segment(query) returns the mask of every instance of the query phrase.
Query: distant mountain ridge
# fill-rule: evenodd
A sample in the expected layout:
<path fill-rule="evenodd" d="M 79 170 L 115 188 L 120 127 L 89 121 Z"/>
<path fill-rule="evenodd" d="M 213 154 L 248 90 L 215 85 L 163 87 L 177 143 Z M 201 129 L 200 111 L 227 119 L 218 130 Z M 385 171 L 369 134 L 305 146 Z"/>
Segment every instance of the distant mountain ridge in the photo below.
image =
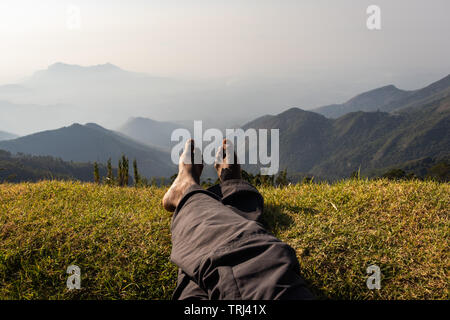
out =
<path fill-rule="evenodd" d="M 431 104 L 435 101 L 448 98 L 450 95 L 450 74 L 445 77 L 419 90 L 415 91 L 411 94 L 400 100 L 386 105 L 382 111 L 389 112 L 416 108 L 419 107 L 419 108 L 427 104 Z"/>
<path fill-rule="evenodd" d="M 183 127 L 179 125 L 174 123 L 156 121 L 148 118 L 138 117 L 134 117 L 129 119 L 126 123 L 119 128 L 118 131 L 138 141 L 147 145 L 154 146 L 158 146 L 166 149 L 170 148 L 172 144 L 171 139 L 171 135 L 173 131 L 179 128 Z"/>
<path fill-rule="evenodd" d="M 122 84 L 129 81 L 131 85 L 135 85 L 142 80 L 161 81 L 171 82 L 172 80 L 167 78 L 151 76 L 143 73 L 128 71 L 110 63 L 86 66 L 57 62 L 47 67 L 47 69 L 39 70 L 35 72 L 28 78 L 23 81 L 22 86 L 35 88 L 51 85 L 59 86 L 77 82 L 85 83 L 87 86 L 91 85 L 90 81 L 106 80 L 105 84 L 101 82 L 97 83 L 97 87 L 101 87 L 108 86 L 118 81 Z M 61 79 L 65 82 L 60 83 Z"/>
<path fill-rule="evenodd" d="M 365 92 L 356 96 L 343 104 L 334 104 L 321 107 L 311 110 L 312 111 L 334 119 L 351 112 L 362 111 L 371 112 L 378 111 L 391 112 L 400 110 L 409 107 L 420 106 L 427 102 L 431 102 L 439 98 L 444 98 L 448 96 L 450 91 L 450 75 L 447 76 L 421 89 L 411 91 L 407 91 L 396 88 L 393 84 Z"/>
<path fill-rule="evenodd" d="M 364 172 L 387 167 L 427 157 L 438 159 L 448 156 L 450 149 L 450 75 L 424 88 L 412 91 L 401 90 L 392 85 L 386 86 L 360 94 L 344 104 L 328 106 L 310 111 L 292 108 L 276 115 L 265 115 L 246 124 L 242 128 L 269 129 L 280 129 L 280 169 L 288 168 L 290 172 L 308 173 L 322 177 L 337 178 L 346 177 L 359 168 Z M 148 177 L 155 176 L 170 176 L 177 170 L 170 160 L 170 136 L 173 130 L 183 126 L 176 123 L 156 121 L 148 118 L 137 117 L 130 119 L 116 131 L 106 129 L 92 122 L 82 125 L 76 123 L 68 127 L 45 131 L 6 141 L 0 141 L 0 149 L 28 154 L 58 157 L 68 161 L 91 162 L 95 161 L 105 163 L 110 156 L 115 164 L 122 153 L 132 159 L 136 158 L 142 174 Z M 125 71 L 110 64 L 86 67 L 57 64 L 49 67 L 46 72 L 57 73 L 69 69 L 78 72 L 91 74 L 119 73 L 119 79 Z M 0 108 L 4 107 L 6 118 L 10 111 L 24 106 L 0 100 Z M 61 113 L 65 113 L 64 106 L 54 105 L 48 106 L 50 115 L 55 118 Z M 22 86 L 2 86 L 0 91 L 9 92 L 23 91 Z M 32 109 L 34 113 L 26 112 L 33 117 L 39 115 L 42 105 L 28 105 L 28 109 Z M 114 109 L 106 111 L 105 116 L 115 110 Z M 7 125 L 9 119 L 3 119 Z M 98 89 L 94 87 L 88 90 Z"/>
<path fill-rule="evenodd" d="M 177 116 L 180 112 L 170 111 L 176 106 L 182 109 L 179 103 L 172 103 L 171 99 L 183 99 L 178 97 L 192 88 L 185 81 L 154 75 L 125 70 L 110 63 L 88 66 L 75 65 L 58 62 L 35 72 L 30 76 L 17 83 L 0 86 L 0 109 L 4 108 L 5 112 L 0 118 L 0 128 L 7 128 L 12 131 L 17 130 L 17 119 L 21 119 L 20 123 L 32 132 L 36 132 L 46 128 L 58 128 L 70 122 L 86 123 L 90 121 L 103 123 L 110 127 L 115 127 L 121 123 L 121 119 L 126 119 L 132 115 L 147 112 L 153 116 L 161 118 L 170 118 L 169 115 Z M 36 122 L 36 114 L 41 121 Z"/>
<path fill-rule="evenodd" d="M 126 155 L 130 160 L 136 159 L 138 162 L 138 167 L 143 175 L 148 177 L 153 176 L 169 176 L 175 172 L 175 167 L 169 160 L 171 155 L 159 148 L 147 146 L 113 131 L 104 128 L 94 123 L 89 123 L 85 125 L 75 124 L 69 126 L 54 130 L 45 131 L 7 141 L 0 141 L 0 149 L 15 153 L 22 152 L 20 153 L 35 155 L 47 155 L 60 158 L 66 161 L 87 162 L 97 161 L 104 164 L 111 157 L 115 167 L 122 154 Z"/>
<path fill-rule="evenodd" d="M 425 157 L 442 158 L 450 155 L 450 97 L 443 98 L 438 94 L 432 102 L 427 101 L 423 104 L 397 111 L 393 114 L 382 112 L 364 112 L 360 111 L 348 113 L 336 119 L 329 119 L 314 112 L 293 108 L 274 116 L 263 116 L 247 124 L 242 128 L 271 129 L 279 128 L 280 132 L 280 169 L 286 168 L 292 173 L 300 172 L 333 179 L 348 177 L 351 173 L 360 169 L 364 173 Z"/>

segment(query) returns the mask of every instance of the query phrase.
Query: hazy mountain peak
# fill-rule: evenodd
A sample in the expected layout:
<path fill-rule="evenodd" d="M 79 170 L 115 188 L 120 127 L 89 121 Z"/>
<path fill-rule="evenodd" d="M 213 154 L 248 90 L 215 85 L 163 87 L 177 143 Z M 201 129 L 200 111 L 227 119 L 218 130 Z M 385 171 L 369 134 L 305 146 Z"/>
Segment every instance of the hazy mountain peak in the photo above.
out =
<path fill-rule="evenodd" d="M 108 130 L 101 126 L 96 123 L 90 122 L 91 123 L 86 123 L 85 126 L 91 128 L 106 130 Z"/>
<path fill-rule="evenodd" d="M 322 115 L 315 112 L 304 110 L 297 107 L 292 107 L 276 115 L 266 115 L 249 122 L 241 127 L 245 129 L 252 128 L 265 128 L 267 127 L 285 129 L 291 126 L 298 126 L 300 122 L 305 123 L 328 123 L 328 119 Z"/>
<path fill-rule="evenodd" d="M 144 144 L 156 146 L 165 148 L 169 148 L 172 144 L 171 137 L 172 132 L 176 129 L 180 128 L 180 125 L 174 123 L 168 122 L 163 122 L 143 117 L 130 117 L 124 125 L 119 128 L 118 131 Z"/>
<path fill-rule="evenodd" d="M 83 132 L 87 130 L 85 129 L 93 129 L 99 132 L 105 133 L 111 131 L 103 127 L 96 123 L 90 122 L 91 123 L 82 124 L 78 123 L 74 123 L 71 125 L 64 128 L 71 129 L 72 131 Z M 93 132 L 92 130 L 88 130 L 88 131 Z"/>
<path fill-rule="evenodd" d="M 100 91 L 107 87 L 109 91 L 114 93 L 121 92 L 126 84 L 135 73 L 126 71 L 110 63 L 87 66 L 58 62 L 49 66 L 45 69 L 39 70 L 32 74 L 32 76 L 24 81 L 23 84 L 33 89 L 37 92 L 37 97 L 38 101 L 45 100 L 44 104 L 48 104 L 48 101 L 70 101 L 70 104 L 74 104 L 78 101 L 82 100 L 82 102 L 95 100 L 98 106 L 98 97 L 101 97 Z M 111 89 L 112 85 L 114 85 L 115 89 Z"/>
<path fill-rule="evenodd" d="M 108 63 L 96 65 L 94 66 L 89 67 L 91 68 L 100 71 L 123 71 L 121 68 L 108 62 Z"/>
<path fill-rule="evenodd" d="M 280 113 L 279 115 L 295 114 L 303 112 L 305 112 L 304 110 L 297 107 L 292 107 Z"/>
<path fill-rule="evenodd" d="M 47 69 L 49 71 L 63 72 L 66 71 L 113 71 L 123 70 L 117 66 L 110 63 L 101 64 L 88 66 L 84 66 L 73 64 L 69 64 L 61 62 L 57 62 L 55 63 L 50 65 Z"/>
<path fill-rule="evenodd" d="M 371 90 L 367 91 L 357 95 L 346 102 L 342 104 L 335 104 L 321 107 L 314 110 L 314 111 L 323 115 L 329 118 L 337 118 L 343 115 L 351 112 L 362 111 L 368 112 L 382 110 L 387 105 L 401 100 L 415 92 L 398 89 L 394 84 L 390 84 Z"/>
<path fill-rule="evenodd" d="M 55 62 L 57 63 L 54 63 L 50 65 L 49 65 L 47 69 L 52 70 L 66 68 L 73 66 L 77 66 L 76 65 L 72 65 L 60 62 Z"/>
<path fill-rule="evenodd" d="M 291 107 L 287 109 L 277 114 L 277 115 L 281 115 L 298 114 L 312 114 L 310 113 L 316 114 L 316 113 L 310 110 L 306 110 L 298 107 Z"/>
<path fill-rule="evenodd" d="M 385 104 L 387 100 L 395 99 L 396 96 L 404 91 L 399 89 L 393 85 L 389 85 L 381 87 L 371 90 L 367 91 L 356 96 L 348 101 L 347 104 L 361 104 L 373 106 L 380 106 Z"/>
<path fill-rule="evenodd" d="M 323 116 L 315 112 L 311 111 L 304 110 L 300 108 L 296 107 L 292 107 L 278 114 L 277 117 L 282 118 L 291 119 L 296 117 L 307 118 L 323 118 Z"/>
<path fill-rule="evenodd" d="M 73 124 L 68 127 L 70 128 L 79 128 L 84 127 L 79 123 L 73 123 Z"/>

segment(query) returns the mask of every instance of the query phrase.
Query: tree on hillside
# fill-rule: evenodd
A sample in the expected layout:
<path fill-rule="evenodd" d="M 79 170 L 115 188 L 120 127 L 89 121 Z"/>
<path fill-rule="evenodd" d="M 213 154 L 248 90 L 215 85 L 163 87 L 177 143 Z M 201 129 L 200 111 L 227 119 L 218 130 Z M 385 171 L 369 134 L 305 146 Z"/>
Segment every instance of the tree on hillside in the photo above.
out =
<path fill-rule="evenodd" d="M 353 171 L 350 176 L 350 179 L 354 179 L 359 180 L 361 179 L 361 165 L 358 169 L 358 170 Z"/>
<path fill-rule="evenodd" d="M 122 157 L 123 168 L 124 172 L 123 174 L 124 180 L 124 185 L 127 186 L 128 186 L 129 180 L 129 163 L 128 158 L 124 157 L 126 156 L 124 154 Z"/>
<path fill-rule="evenodd" d="M 305 176 L 302 180 L 302 184 L 309 184 L 313 183 L 314 179 L 314 176 Z"/>
<path fill-rule="evenodd" d="M 287 169 L 283 170 L 281 170 L 277 176 L 275 182 L 276 186 L 284 186 L 289 184 L 289 179 L 287 177 Z"/>
<path fill-rule="evenodd" d="M 260 177 L 261 185 L 266 186 L 274 186 L 275 184 L 275 176 L 273 175 L 264 175 L 258 174 Z"/>
<path fill-rule="evenodd" d="M 137 162 L 135 158 L 133 161 L 134 183 L 136 187 L 140 184 L 141 180 L 141 178 L 139 174 L 137 166 Z"/>
<path fill-rule="evenodd" d="M 123 154 L 121 159 L 119 159 L 118 170 L 118 185 L 121 186 L 128 186 L 129 172 L 129 162 L 125 155 L 124 156 Z"/>
<path fill-rule="evenodd" d="M 112 185 L 114 182 L 113 170 L 112 169 L 111 158 L 109 158 L 107 162 L 107 183 L 108 185 Z"/>
<path fill-rule="evenodd" d="M 404 170 L 395 168 L 388 171 L 381 176 L 384 178 L 386 178 L 390 180 L 401 180 L 406 178 L 406 173 Z"/>
<path fill-rule="evenodd" d="M 98 164 L 97 162 L 94 162 L 94 182 L 98 184 L 100 181 L 99 169 Z"/>
<path fill-rule="evenodd" d="M 117 182 L 119 186 L 122 186 L 123 184 L 123 176 L 122 178 L 123 170 L 122 161 L 123 160 L 119 159 L 118 164 L 118 177 Z"/>
<path fill-rule="evenodd" d="M 450 166 L 449 162 L 445 161 L 441 161 L 432 167 L 428 170 L 427 176 L 441 182 L 446 182 L 450 180 Z"/>

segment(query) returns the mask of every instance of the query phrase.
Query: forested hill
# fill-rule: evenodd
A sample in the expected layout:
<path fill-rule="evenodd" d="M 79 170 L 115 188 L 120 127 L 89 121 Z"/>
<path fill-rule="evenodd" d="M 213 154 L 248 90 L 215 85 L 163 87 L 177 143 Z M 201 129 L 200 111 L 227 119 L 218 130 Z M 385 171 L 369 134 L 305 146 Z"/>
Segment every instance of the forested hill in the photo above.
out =
<path fill-rule="evenodd" d="M 17 155 L 13 155 L 6 151 L 0 149 L 0 182 L 17 182 L 28 181 L 33 182 L 41 180 L 53 179 L 64 180 L 70 180 L 93 181 L 93 163 L 68 162 L 49 156 L 34 156 L 21 154 Z M 101 176 L 106 176 L 106 166 L 99 163 L 99 171 Z"/>
<path fill-rule="evenodd" d="M 377 112 L 354 112 L 346 114 L 336 119 L 329 119 L 316 113 L 293 108 L 274 116 L 264 116 L 249 123 L 243 128 L 270 129 L 280 129 L 280 168 L 286 168 L 291 172 L 302 172 L 330 179 L 347 177 L 353 172 L 359 170 L 363 173 L 403 164 L 406 162 L 427 157 L 439 159 L 447 157 L 450 153 L 450 97 L 446 97 L 418 106 L 411 106 L 395 113 Z"/>

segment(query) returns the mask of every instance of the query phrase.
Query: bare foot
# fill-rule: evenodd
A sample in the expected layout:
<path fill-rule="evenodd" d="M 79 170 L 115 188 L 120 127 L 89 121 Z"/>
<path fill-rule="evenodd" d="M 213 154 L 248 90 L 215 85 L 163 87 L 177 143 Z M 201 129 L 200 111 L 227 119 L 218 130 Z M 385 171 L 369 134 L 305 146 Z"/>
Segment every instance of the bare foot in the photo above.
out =
<path fill-rule="evenodd" d="M 217 172 L 219 178 L 221 182 L 232 179 L 241 179 L 241 169 L 238 163 L 236 153 L 232 144 L 230 140 L 224 139 L 223 144 L 219 149 L 216 155 L 216 160 L 214 166 Z M 233 159 L 233 161 L 230 160 Z"/>
<path fill-rule="evenodd" d="M 162 203 L 165 210 L 172 212 L 175 210 L 186 190 L 193 185 L 198 185 L 200 180 L 201 173 L 203 169 L 203 160 L 199 165 L 194 162 L 194 156 L 200 156 L 200 150 L 194 148 L 194 139 L 189 139 L 186 143 L 182 154 L 179 161 L 179 171 L 177 177 L 163 197 Z"/>

